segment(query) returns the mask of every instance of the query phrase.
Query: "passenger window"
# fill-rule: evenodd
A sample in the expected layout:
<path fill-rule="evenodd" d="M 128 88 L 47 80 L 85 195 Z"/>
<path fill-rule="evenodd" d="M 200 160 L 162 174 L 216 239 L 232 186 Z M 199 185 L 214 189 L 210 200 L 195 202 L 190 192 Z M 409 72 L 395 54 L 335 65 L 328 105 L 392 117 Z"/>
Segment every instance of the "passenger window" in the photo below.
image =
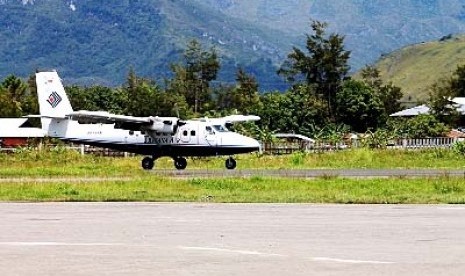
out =
<path fill-rule="evenodd" d="M 183 131 L 183 136 L 187 136 L 188 135 L 188 131 L 186 130 Z"/>
<path fill-rule="evenodd" d="M 195 136 L 196 134 L 195 130 L 191 130 L 191 136 Z"/>
<path fill-rule="evenodd" d="M 129 135 L 132 135 L 130 136 L 134 135 L 134 131 L 130 130 L 129 133 Z"/>

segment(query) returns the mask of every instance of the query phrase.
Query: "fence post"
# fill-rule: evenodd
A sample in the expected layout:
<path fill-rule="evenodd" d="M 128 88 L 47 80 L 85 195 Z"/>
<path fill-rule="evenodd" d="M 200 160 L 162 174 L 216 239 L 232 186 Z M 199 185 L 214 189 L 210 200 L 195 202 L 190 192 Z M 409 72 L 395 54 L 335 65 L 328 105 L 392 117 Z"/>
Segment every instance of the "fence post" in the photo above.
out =
<path fill-rule="evenodd" d="M 85 154 L 85 148 L 84 144 L 81 144 L 80 147 L 80 154 L 83 155 Z"/>

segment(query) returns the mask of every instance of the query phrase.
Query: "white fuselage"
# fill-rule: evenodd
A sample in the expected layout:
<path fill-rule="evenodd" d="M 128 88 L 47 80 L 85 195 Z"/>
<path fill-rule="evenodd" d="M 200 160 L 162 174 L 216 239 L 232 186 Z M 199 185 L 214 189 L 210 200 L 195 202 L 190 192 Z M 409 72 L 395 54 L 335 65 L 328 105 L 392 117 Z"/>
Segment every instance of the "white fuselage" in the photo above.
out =
<path fill-rule="evenodd" d="M 76 121 L 65 119 L 53 119 L 49 126 L 48 132 L 49 136 L 54 137 L 73 142 L 123 150 L 142 154 L 163 156 L 168 155 L 193 156 L 224 155 L 228 155 L 255 151 L 259 149 L 259 144 L 256 140 L 228 130 L 224 125 L 211 123 L 202 121 L 187 121 L 185 124 L 178 127 L 176 133 L 166 133 L 149 130 L 145 131 L 136 131 L 119 129 L 115 129 L 113 124 L 81 124 Z"/>

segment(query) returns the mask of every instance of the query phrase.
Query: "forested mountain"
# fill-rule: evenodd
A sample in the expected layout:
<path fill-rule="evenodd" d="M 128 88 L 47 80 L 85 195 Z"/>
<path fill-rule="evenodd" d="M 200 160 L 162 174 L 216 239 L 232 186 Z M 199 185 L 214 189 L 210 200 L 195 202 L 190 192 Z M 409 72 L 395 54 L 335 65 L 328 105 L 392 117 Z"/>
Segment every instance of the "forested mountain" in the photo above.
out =
<path fill-rule="evenodd" d="M 278 86 L 284 82 L 275 73 L 277 67 L 284 57 L 285 43 L 292 40 L 280 31 L 257 27 L 239 19 L 230 19 L 219 13 L 188 0 L 126 0 L 106 2 L 99 1 L 29 0 L 0 0 L 0 42 L 0 78 L 10 73 L 26 77 L 38 68 L 56 68 L 65 79 L 69 82 L 115 85 L 123 83 L 131 65 L 139 75 L 157 79 L 169 75 L 171 62 L 179 61 L 188 41 L 194 38 L 198 39 L 205 47 L 215 46 L 221 58 L 222 68 L 220 80 L 234 81 L 236 68 L 240 65 L 261 80 L 264 86 Z M 274 42 L 274 37 L 281 37 L 284 43 Z"/>
<path fill-rule="evenodd" d="M 25 78 L 38 68 L 56 68 L 68 83 L 118 85 L 123 83 L 131 65 L 141 75 L 159 80 L 170 74 L 169 64 L 180 60 L 188 40 L 195 38 L 207 47 L 215 46 L 219 53 L 222 65 L 218 81 L 233 82 L 238 65 L 243 66 L 246 71 L 256 76 L 262 91 L 283 87 L 283 80 L 276 75 L 276 70 L 294 45 L 302 46 L 305 40 L 304 34 L 309 32 L 310 18 L 329 22 L 329 30 L 345 35 L 347 48 L 352 51 L 350 63 L 353 71 L 368 63 L 374 62 L 380 55 L 412 43 L 437 39 L 450 33 L 465 32 L 465 14 L 462 0 L 405 0 L 401 1 L 357 0 L 328 1 L 324 0 L 131 0 L 107 1 L 39 0 L 0 0 L 0 79 L 11 73 Z"/>
<path fill-rule="evenodd" d="M 346 44 L 348 49 L 352 51 L 351 66 L 356 70 L 377 60 L 381 54 L 386 54 L 410 44 L 438 39 L 449 34 L 465 33 L 465 4 L 463 0 L 399 0 L 395 1 L 375 0 L 340 0 L 336 1 L 320 0 L 256 0 L 252 1 L 240 0 L 194 0 L 200 2 L 207 2 L 211 6 L 234 18 L 239 18 L 258 25 L 267 27 L 294 35 L 301 35 L 308 33 L 310 18 L 329 23 L 329 30 L 346 36 Z"/>

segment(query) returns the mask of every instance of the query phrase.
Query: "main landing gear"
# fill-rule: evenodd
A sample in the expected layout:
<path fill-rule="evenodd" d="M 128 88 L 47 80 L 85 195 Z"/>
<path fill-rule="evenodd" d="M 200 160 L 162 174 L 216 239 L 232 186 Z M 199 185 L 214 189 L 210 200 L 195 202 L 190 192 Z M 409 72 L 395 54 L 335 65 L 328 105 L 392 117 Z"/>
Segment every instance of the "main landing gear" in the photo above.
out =
<path fill-rule="evenodd" d="M 187 161 L 186 158 L 182 157 L 175 157 L 174 159 L 173 157 L 175 168 L 179 170 L 183 170 L 185 169 L 187 165 Z"/>
<path fill-rule="evenodd" d="M 155 160 L 158 158 L 156 157 L 146 157 L 142 159 L 141 165 L 144 170 L 150 170 L 154 168 Z M 173 157 L 175 169 L 182 170 L 186 168 L 187 166 L 187 162 L 186 158 L 182 157 Z"/>
<path fill-rule="evenodd" d="M 156 157 L 145 157 L 144 159 L 143 157 L 141 164 L 143 169 L 146 170 L 151 170 L 154 168 Z M 187 162 L 186 158 L 182 157 L 173 157 L 174 165 L 176 169 L 180 170 L 184 170 L 187 166 Z M 235 169 L 237 164 L 236 160 L 232 157 L 229 157 L 225 162 L 225 167 L 230 170 L 231 170 Z"/>
<path fill-rule="evenodd" d="M 143 157 L 141 164 L 143 169 L 145 170 L 149 170 L 153 169 L 155 161 L 155 158 L 149 157 L 145 157 L 144 159 Z"/>

